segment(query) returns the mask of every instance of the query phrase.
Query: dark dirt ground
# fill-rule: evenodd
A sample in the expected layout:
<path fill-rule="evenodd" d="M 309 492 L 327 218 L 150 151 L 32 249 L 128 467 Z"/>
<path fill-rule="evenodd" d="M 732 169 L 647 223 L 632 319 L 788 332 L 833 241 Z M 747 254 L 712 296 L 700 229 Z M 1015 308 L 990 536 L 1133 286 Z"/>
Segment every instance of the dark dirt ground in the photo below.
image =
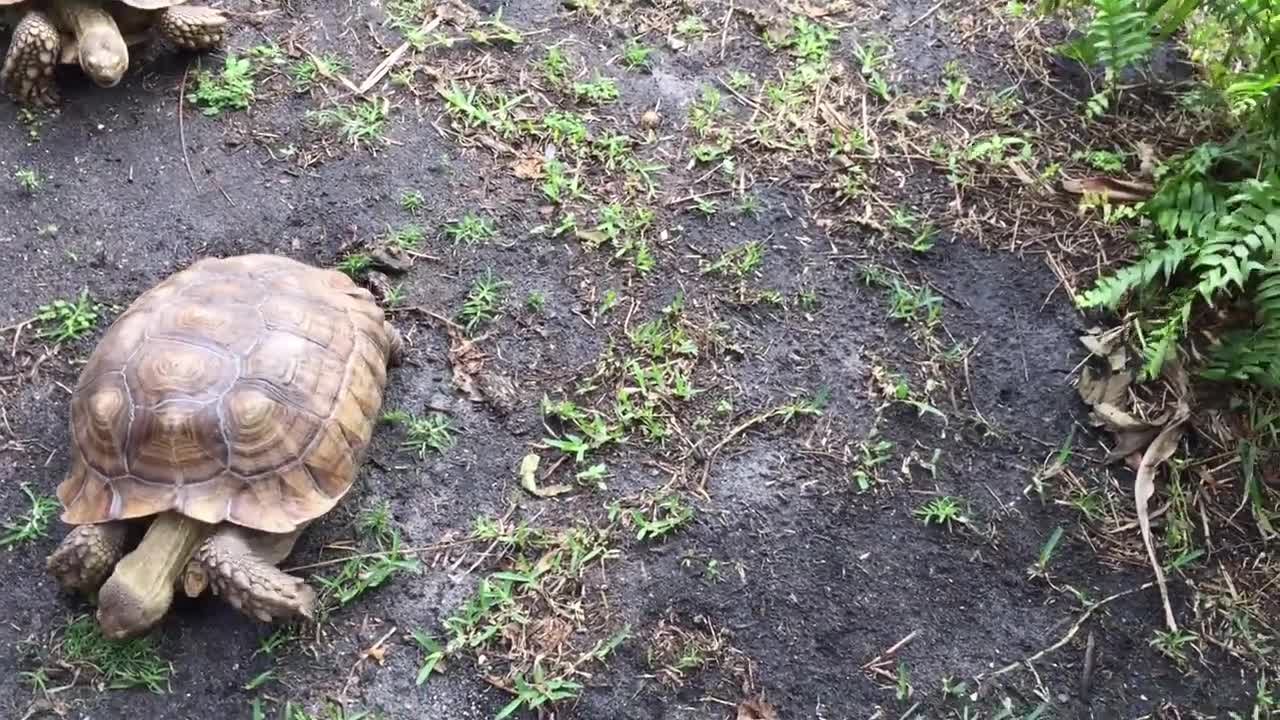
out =
<path fill-rule="evenodd" d="M 1252 710 L 1257 670 L 1213 650 L 1185 672 L 1148 645 L 1162 615 L 1154 588 L 1126 596 L 1095 615 L 1074 640 L 1034 665 L 985 680 L 977 697 L 944 698 L 943 678 L 970 679 L 1053 645 L 1083 611 L 1066 586 L 1099 598 L 1141 586 L 1150 577 L 1136 532 L 1123 536 L 1127 561 L 1086 543 L 1076 511 L 1023 491 L 1085 413 L 1069 381 L 1084 353 L 1075 338 L 1085 327 L 1029 236 L 1059 233 L 1048 210 L 1011 243 L 1008 227 L 976 213 L 951 217 L 928 253 L 903 251 L 814 188 L 816 162 L 741 153 L 765 209 L 757 219 L 724 211 L 709 218 L 660 201 L 699 192 L 703 168 L 686 169 L 691 136 L 683 121 L 702 84 L 740 68 L 767 77 L 777 63 L 740 7 L 719 44 L 727 3 L 649 4 L 615 13 L 629 29 L 571 12 L 552 0 L 472 4 L 535 36 L 517 47 L 435 49 L 419 60 L 447 77 L 488 52 L 493 65 L 466 71 L 520 87 L 551 42 L 619 81 L 622 101 L 595 112 L 601 123 L 642 138 L 639 114 L 659 103 L 665 122 L 645 151 L 673 168 L 660 178 L 656 271 L 643 276 L 574 240 L 534 232 L 550 219 L 538 192 L 484 145 L 456 142 L 429 79 L 418 96 L 388 88 L 397 105 L 376 154 L 304 129 L 304 113 L 325 101 L 292 92 L 282 77 L 262 82 L 252 108 L 213 119 L 177 106 L 186 60 L 157 50 L 117 88 L 99 91 L 68 71 L 59 115 L 42 115 L 36 143 L 10 105 L 0 106 L 1 176 L 34 167 L 47 181 L 34 195 L 3 186 L 0 262 L 12 291 L 0 297 L 0 326 L 27 320 L 41 304 L 87 290 L 114 315 L 146 288 L 200 257 L 266 251 L 333 266 L 352 237 L 365 241 L 410 219 L 395 200 L 405 187 L 423 192 L 424 255 L 402 276 L 408 304 L 451 316 L 485 268 L 511 283 L 505 311 L 481 346 L 517 387 L 510 416 L 466 399 L 451 385 L 445 329 L 416 312 L 392 314 L 411 345 L 410 364 L 391 373 L 386 409 L 444 409 L 459 429 L 455 448 L 422 461 L 399 449 L 398 429 L 383 425 L 349 501 L 309 531 L 290 564 L 342 557 L 326 545 L 352 537 L 355 512 L 377 498 L 389 500 L 407 547 L 467 535 L 476 516 L 510 516 L 541 528 L 606 524 L 608 503 L 669 484 L 698 510 L 690 525 L 654 544 L 616 534 L 617 557 L 587 571 L 583 592 L 597 638 L 629 625 L 632 634 L 554 714 L 568 718 L 723 718 L 745 697 L 763 694 L 783 718 L 1027 717 L 1044 702 L 1043 717 L 1220 717 Z M 500 560 L 471 550 L 424 556 L 421 574 L 402 574 L 329 616 L 322 627 L 274 656 L 254 653 L 273 629 L 245 619 L 215 599 L 181 602 L 158 632 L 160 655 L 172 663 L 171 692 L 95 691 L 88 673 L 52 704 L 68 717 L 249 718 L 254 697 L 276 718 L 286 699 L 322 718 L 330 701 L 399 718 L 490 718 L 510 700 L 467 655 L 416 687 L 420 653 L 405 635 L 415 628 L 434 632 Z M 705 498 L 695 491 L 704 466 L 679 439 L 663 448 L 638 441 L 597 453 L 612 473 L 608 488 L 541 500 L 518 489 L 519 460 L 545 435 L 538 401 L 569 391 L 624 328 L 655 316 L 683 291 L 688 319 L 732 339 L 702 355 L 693 378 L 706 392 L 677 416 L 688 434 L 713 444 L 739 421 L 796 396 L 830 392 L 822 416 L 751 427 L 710 460 Z M 26 511 L 20 481 L 51 494 L 68 466 L 68 388 L 105 323 L 83 339 L 56 348 L 27 332 L 0 354 L 4 444 L 0 446 L 0 517 Z M 893 78 L 906 93 L 934 87 L 945 62 L 958 58 L 979 89 L 1012 86 L 1013 25 L 972 36 L 997 10 L 949 1 L 919 22 L 934 3 L 881 1 L 829 19 L 843 28 L 834 56 L 851 67 L 858 40 L 885 33 L 894 47 Z M 0 553 L 0 693 L 6 718 L 49 706 L 22 680 L 85 601 L 62 594 L 42 564 L 66 528 L 55 522 L 49 537 Z M 287 37 L 346 58 L 358 83 L 399 40 L 377 5 L 230 1 L 226 6 L 259 17 L 234 29 L 228 46 L 239 49 Z M 872 263 L 927 281 L 944 299 L 940 347 L 973 342 L 965 363 L 943 366 L 907 323 L 889 318 L 886 294 L 859 279 Z M 735 303 L 733 283 L 700 274 L 698 262 L 753 239 L 768 245 L 754 287 L 817 292 L 815 307 Z M 654 74 L 634 74 L 609 61 L 642 23 L 669 10 L 702 15 L 711 29 L 705 44 L 676 52 L 653 30 Z M 941 169 L 903 154 L 878 184 L 890 201 L 944 214 L 953 194 Z M 661 627 L 718 633 L 724 646 L 707 666 L 665 684 L 650 660 Z M 907 375 L 947 417 L 946 422 L 876 396 L 875 367 Z M 861 493 L 853 481 L 857 446 L 874 426 L 896 445 L 873 490 Z M 968 499 L 977 530 L 925 526 L 912 513 L 935 492 Z M 1109 480 L 1097 439 L 1081 425 L 1073 465 L 1096 487 L 1129 487 L 1128 470 Z M 455 246 L 438 231 L 466 210 L 494 217 L 499 237 L 478 246 Z M 1053 586 L 1026 574 L 1053 527 L 1068 530 L 1052 565 Z M 1087 632 L 1097 643 L 1090 691 L 1079 699 Z M 619 289 L 623 301 L 593 326 L 587 322 L 608 288 Z M 1020 90 L 1043 110 L 1066 96 L 1029 83 Z M 910 634 L 883 676 L 863 666 Z M 694 430 L 720 399 L 732 399 L 734 415 Z M 321 160 L 308 167 L 270 153 L 290 145 Z M 896 660 L 909 668 L 912 696 L 895 697 Z M 522 299 L 536 289 L 547 297 L 543 314 L 525 310 Z M 272 667 L 276 679 L 250 692 L 245 683 Z M 385 636 L 383 664 L 360 655 Z M 975 191 L 990 200 L 1010 196 L 998 186 Z M 936 476 L 908 456 L 927 462 L 937 448 Z M 185 135 L 194 184 L 182 159 Z"/>

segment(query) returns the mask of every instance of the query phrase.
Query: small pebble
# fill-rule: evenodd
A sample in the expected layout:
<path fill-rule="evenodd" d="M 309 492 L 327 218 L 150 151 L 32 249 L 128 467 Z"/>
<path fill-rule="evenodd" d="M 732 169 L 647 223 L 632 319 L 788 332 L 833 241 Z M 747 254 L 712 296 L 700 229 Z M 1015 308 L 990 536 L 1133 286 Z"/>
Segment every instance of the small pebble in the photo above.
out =
<path fill-rule="evenodd" d="M 655 110 L 650 110 L 643 113 L 640 119 L 640 122 L 642 126 L 649 129 L 655 128 L 661 123 L 661 117 Z"/>

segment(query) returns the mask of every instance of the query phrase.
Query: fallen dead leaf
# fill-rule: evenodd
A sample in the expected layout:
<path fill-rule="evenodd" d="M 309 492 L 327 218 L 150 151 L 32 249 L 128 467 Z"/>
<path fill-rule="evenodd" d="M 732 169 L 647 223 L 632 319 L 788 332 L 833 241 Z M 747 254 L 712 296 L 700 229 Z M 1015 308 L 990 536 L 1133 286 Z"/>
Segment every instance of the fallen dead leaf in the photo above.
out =
<path fill-rule="evenodd" d="M 465 337 L 452 325 L 445 325 L 450 341 L 448 356 L 452 370 L 452 378 L 455 386 L 471 400 L 475 402 L 482 402 L 484 398 L 475 383 L 476 376 L 480 373 L 487 355 L 470 339 Z"/>
<path fill-rule="evenodd" d="M 1136 455 L 1142 451 L 1148 446 L 1158 433 L 1157 429 L 1134 431 L 1123 431 L 1114 433 L 1115 445 L 1103 461 L 1107 464 Z M 1133 466 L 1137 466 L 1138 462 L 1134 461 Z"/>
<path fill-rule="evenodd" d="M 1092 354 L 1107 361 L 1111 370 L 1118 371 L 1124 368 L 1128 362 L 1128 351 L 1123 342 L 1124 336 L 1127 329 L 1126 325 L 1121 325 L 1104 332 L 1094 332 L 1080 336 L 1079 341 Z"/>
<path fill-rule="evenodd" d="M 850 0 L 834 0 L 824 3 L 819 3 L 808 0 L 800 0 L 789 4 L 793 13 L 803 14 L 813 19 L 817 19 L 849 11 L 852 7 Z"/>
<path fill-rule="evenodd" d="M 1080 179 L 1067 179 L 1062 182 L 1063 191 L 1075 195 L 1098 195 L 1109 201 L 1118 202 L 1141 202 L 1151 197 L 1154 193 L 1154 186 L 1150 183 L 1139 181 L 1129 181 L 1103 176 L 1093 176 Z"/>
<path fill-rule="evenodd" d="M 1149 502 L 1155 491 L 1155 475 L 1160 466 L 1168 460 L 1177 449 L 1183 433 L 1183 423 L 1189 415 L 1189 408 L 1181 402 L 1178 411 L 1173 419 L 1160 432 L 1144 453 L 1135 478 L 1134 491 L 1135 505 L 1142 536 L 1156 579 L 1165 613 L 1166 624 L 1171 632 L 1176 632 L 1178 628 L 1169 600 L 1166 581 L 1155 550 L 1150 525 Z"/>
<path fill-rule="evenodd" d="M 529 453 L 522 460 L 519 471 L 522 488 L 534 495 L 541 498 L 553 497 L 571 492 L 574 488 L 568 485 L 558 484 L 545 487 L 539 487 L 537 479 L 537 472 L 540 462 L 540 456 L 535 453 Z"/>
<path fill-rule="evenodd" d="M 1093 416 L 1097 424 L 1101 425 L 1114 432 L 1137 432 L 1160 428 L 1169 420 L 1166 413 L 1151 421 L 1142 420 L 1112 404 L 1103 402 L 1093 406 Z"/>
<path fill-rule="evenodd" d="M 1081 398 L 1087 405 L 1094 406 L 1106 403 L 1117 407 L 1122 404 L 1127 396 L 1128 389 L 1132 381 L 1132 374 L 1127 372 L 1116 373 L 1098 370 L 1088 365 L 1082 368 L 1080 376 L 1077 382 L 1077 389 Z"/>
<path fill-rule="evenodd" d="M 774 707 L 762 698 L 750 698 L 739 703 L 737 707 L 737 720 L 778 720 L 778 715 Z"/>
<path fill-rule="evenodd" d="M 364 656 L 374 660 L 380 667 L 384 664 L 387 651 L 386 646 L 380 644 L 370 648 L 364 652 Z"/>
<path fill-rule="evenodd" d="M 509 166 L 516 177 L 521 179 L 532 180 L 541 178 L 543 162 L 541 158 L 536 156 L 525 156 L 518 159 Z"/>
<path fill-rule="evenodd" d="M 1136 146 L 1140 162 L 1139 174 L 1144 177 L 1153 177 L 1157 166 L 1157 161 L 1154 147 L 1150 144 L 1145 142 L 1137 142 Z"/>

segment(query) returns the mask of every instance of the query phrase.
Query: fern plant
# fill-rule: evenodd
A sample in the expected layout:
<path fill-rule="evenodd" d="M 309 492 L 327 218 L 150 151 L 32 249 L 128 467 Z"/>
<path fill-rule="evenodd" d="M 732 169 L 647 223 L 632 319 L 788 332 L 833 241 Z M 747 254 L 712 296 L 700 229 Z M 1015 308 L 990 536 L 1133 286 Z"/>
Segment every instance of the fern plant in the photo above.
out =
<path fill-rule="evenodd" d="M 1202 144 L 1167 164 L 1157 176 L 1157 193 L 1141 206 L 1142 253 L 1135 262 L 1101 278 L 1078 299 L 1082 307 L 1116 310 L 1127 303 L 1139 310 L 1141 339 L 1146 354 L 1145 375 L 1153 378 L 1184 336 L 1198 308 L 1241 305 L 1250 318 L 1214 348 L 1201 372 L 1208 377 L 1280 385 L 1280 159 L 1280 6 L 1273 10 L 1271 0 L 1075 0 L 1095 10 L 1085 34 L 1067 50 L 1081 60 L 1103 64 L 1109 86 L 1089 102 L 1090 113 L 1107 109 L 1116 72 L 1142 61 L 1156 43 L 1185 30 L 1192 57 L 1203 67 L 1207 90 L 1218 97 L 1222 121 L 1235 129 L 1234 137 L 1226 142 Z M 1048 4 L 1052 9 L 1069 3 L 1052 0 Z"/>

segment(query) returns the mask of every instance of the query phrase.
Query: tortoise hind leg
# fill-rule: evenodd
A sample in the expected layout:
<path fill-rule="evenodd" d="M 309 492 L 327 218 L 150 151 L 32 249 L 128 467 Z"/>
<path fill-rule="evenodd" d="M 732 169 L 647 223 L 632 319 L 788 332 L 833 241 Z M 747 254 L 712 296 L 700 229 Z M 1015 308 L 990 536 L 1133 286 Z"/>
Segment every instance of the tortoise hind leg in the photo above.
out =
<path fill-rule="evenodd" d="M 59 32 L 48 16 L 41 12 L 32 10 L 26 14 L 13 30 L 11 42 L 0 75 L 8 94 L 22 105 L 49 106 L 57 102 L 57 92 L 54 82 L 54 71 L 58 62 L 62 44 Z"/>
<path fill-rule="evenodd" d="M 173 6 L 161 11 L 156 27 L 161 34 L 183 50 L 202 51 L 214 48 L 222 42 L 227 19 L 220 10 L 212 8 L 187 4 Z"/>
<path fill-rule="evenodd" d="M 105 581 L 124 554 L 125 547 L 131 534 L 131 524 L 121 521 L 76 526 L 46 560 L 47 568 L 67 590 L 89 592 L 96 591 Z"/>
<path fill-rule="evenodd" d="M 185 591 L 190 595 L 198 595 L 206 584 L 218 595 L 245 614 L 265 622 L 296 617 L 314 618 L 315 591 L 301 579 L 285 573 L 275 566 L 289 554 L 301 531 L 287 534 L 262 533 L 227 524 L 222 526 L 197 550 L 184 578 Z"/>
<path fill-rule="evenodd" d="M 389 340 L 388 367 L 395 367 L 399 366 L 403 363 L 404 359 L 406 345 L 400 332 L 390 323 L 384 322 L 384 328 Z"/>

